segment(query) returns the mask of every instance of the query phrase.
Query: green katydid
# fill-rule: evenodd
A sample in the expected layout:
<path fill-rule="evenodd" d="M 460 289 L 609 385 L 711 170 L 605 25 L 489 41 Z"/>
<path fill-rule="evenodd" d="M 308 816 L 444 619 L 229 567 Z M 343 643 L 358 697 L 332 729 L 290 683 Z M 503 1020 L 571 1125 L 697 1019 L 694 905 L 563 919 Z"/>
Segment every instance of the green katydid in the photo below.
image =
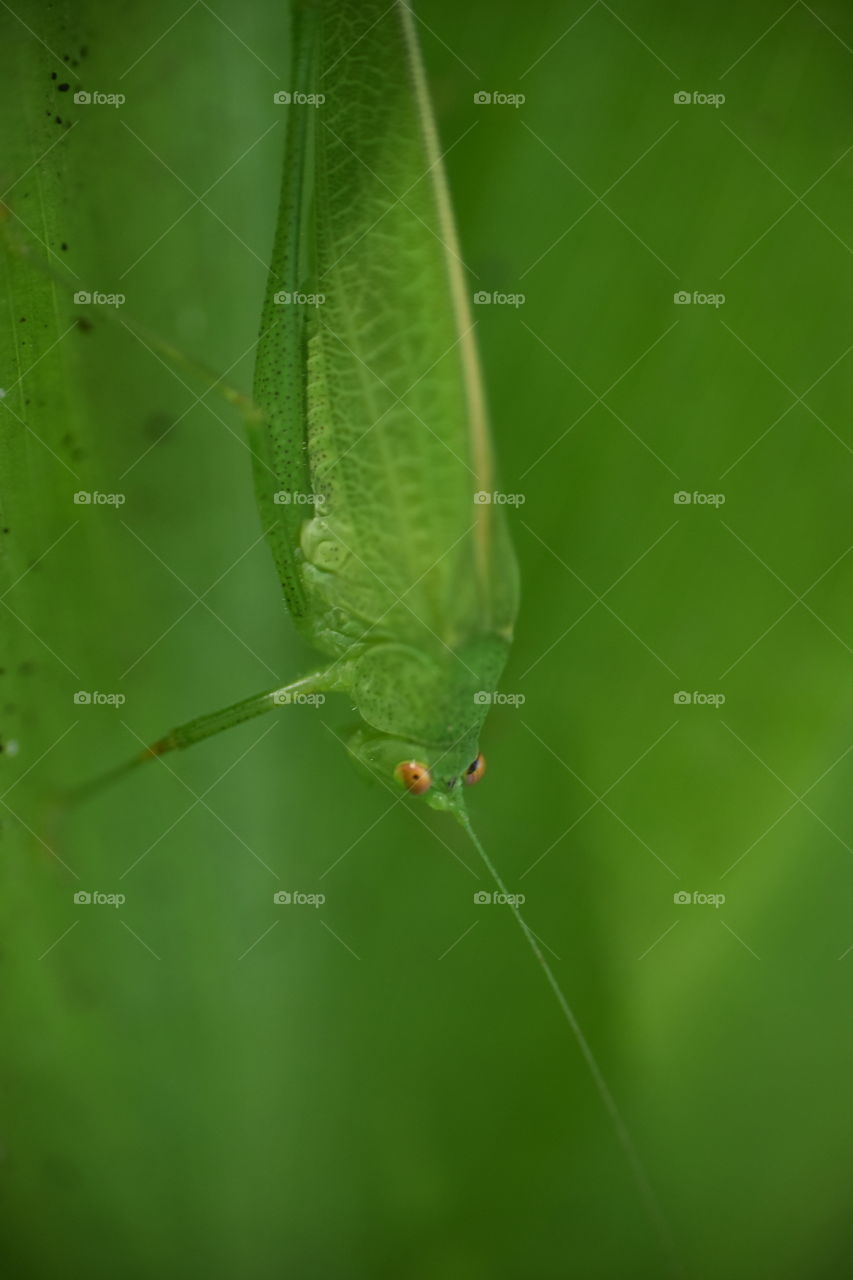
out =
<path fill-rule="evenodd" d="M 300 681 L 183 725 L 149 748 L 148 757 L 179 748 L 301 695 L 339 691 L 349 694 L 363 722 L 350 746 L 355 757 L 386 782 L 397 780 L 432 806 L 464 816 L 463 787 L 484 772 L 478 736 L 509 651 L 517 605 L 517 570 L 502 507 L 475 498 L 494 489 L 493 464 L 468 296 L 411 13 L 405 4 L 334 3 L 298 6 L 282 200 L 258 344 L 254 397 L 257 409 L 246 414 L 258 501 L 291 615 L 299 629 L 331 662 Z"/>
<path fill-rule="evenodd" d="M 245 412 L 260 509 L 291 616 L 328 663 L 300 679 L 174 729 L 116 773 L 199 740 L 307 694 L 346 692 L 362 719 L 350 752 L 385 785 L 403 787 L 461 822 L 502 894 L 502 879 L 471 828 L 465 805 L 466 784 L 481 778 L 480 730 L 507 659 L 518 603 L 518 573 L 502 507 L 476 498 L 495 489 L 492 452 L 465 278 L 411 10 L 403 0 L 335 0 L 312 3 L 297 4 L 282 198 L 258 345 L 253 406 Z M 665 1236 L 652 1190 L 600 1068 L 534 935 L 509 895 L 510 906 L 572 1029 L 629 1160 L 650 1213 Z"/>

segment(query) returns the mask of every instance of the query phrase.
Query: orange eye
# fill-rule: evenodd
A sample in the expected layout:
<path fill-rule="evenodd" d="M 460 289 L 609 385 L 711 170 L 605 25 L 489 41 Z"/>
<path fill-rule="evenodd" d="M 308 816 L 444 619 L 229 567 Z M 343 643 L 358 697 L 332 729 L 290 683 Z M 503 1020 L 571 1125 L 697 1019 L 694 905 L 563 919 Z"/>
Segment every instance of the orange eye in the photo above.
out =
<path fill-rule="evenodd" d="M 473 763 L 468 767 L 463 776 L 463 780 L 466 785 L 473 785 L 481 780 L 486 770 L 486 763 L 485 758 L 481 752 L 477 757 Z"/>
<path fill-rule="evenodd" d="M 422 795 L 432 786 L 431 774 L 426 765 L 415 761 L 407 761 L 399 764 L 394 771 L 395 778 L 411 793 L 415 795 Z"/>

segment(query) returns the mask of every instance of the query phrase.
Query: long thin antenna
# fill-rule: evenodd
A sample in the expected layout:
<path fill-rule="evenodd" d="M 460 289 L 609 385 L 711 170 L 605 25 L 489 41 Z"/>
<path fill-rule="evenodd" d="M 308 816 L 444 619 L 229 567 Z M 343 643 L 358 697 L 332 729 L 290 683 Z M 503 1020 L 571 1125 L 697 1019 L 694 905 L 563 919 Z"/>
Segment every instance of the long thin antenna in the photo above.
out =
<path fill-rule="evenodd" d="M 649 1218 L 668 1258 L 672 1275 L 679 1277 L 682 1273 L 669 1227 L 638 1151 L 591 1047 L 537 940 L 522 915 L 513 896 L 509 894 L 500 874 L 477 837 L 465 811 L 454 808 L 453 812 L 467 833 L 499 891 L 506 900 L 535 957 L 541 966 L 586 1063 L 598 1093 L 607 1111 L 619 1142 L 626 1156 Z"/>

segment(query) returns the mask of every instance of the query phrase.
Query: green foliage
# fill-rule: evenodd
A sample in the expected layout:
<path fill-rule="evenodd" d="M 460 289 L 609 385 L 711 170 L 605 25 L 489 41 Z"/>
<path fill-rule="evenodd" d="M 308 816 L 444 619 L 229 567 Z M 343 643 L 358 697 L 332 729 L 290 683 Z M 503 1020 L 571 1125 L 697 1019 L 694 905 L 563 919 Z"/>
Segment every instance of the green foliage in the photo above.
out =
<path fill-rule="evenodd" d="M 62 823 L 55 792 L 113 765 L 175 723 L 288 679 L 313 661 L 288 621 L 258 517 L 239 416 L 191 374 L 177 376 L 100 307 L 77 305 L 34 263 L 47 247 L 74 289 L 126 294 L 126 313 L 248 389 L 279 192 L 288 32 L 282 6 L 84 4 L 3 14 L 4 255 L 0 446 L 3 570 L 2 1067 L 5 1229 L 15 1274 L 479 1277 L 656 1276 L 664 1265 L 622 1155 L 563 1020 L 506 909 L 472 900 L 487 888 L 454 826 L 362 782 L 341 757 L 352 722 L 346 703 L 289 709 L 155 766 Z M 427 0 L 417 10 L 472 290 L 527 297 L 476 308 L 503 488 L 526 499 L 508 515 L 522 565 L 523 607 L 504 692 L 526 700 L 494 707 L 483 739 L 490 771 L 471 802 L 476 827 L 551 957 L 641 1149 L 690 1276 L 838 1276 L 850 1248 L 847 1204 L 850 948 L 850 502 L 848 199 L 851 17 L 839 0 L 786 12 L 768 4 L 496 7 Z M 83 90 L 126 94 L 121 108 L 72 101 Z M 723 106 L 673 103 L 674 92 L 725 93 Z M 75 891 L 125 894 L 122 906 L 73 903 Z M 475 92 L 525 93 L 523 106 L 474 103 Z M 274 903 L 275 892 L 326 894 L 323 906 Z M 76 491 L 124 494 L 124 505 L 73 503 Z M 679 291 L 726 295 L 722 306 L 673 303 Z M 78 690 L 126 696 L 124 705 L 73 703 Z M 675 492 L 725 494 L 725 505 L 673 502 Z M 727 896 L 721 907 L 672 899 L 692 892 Z"/>

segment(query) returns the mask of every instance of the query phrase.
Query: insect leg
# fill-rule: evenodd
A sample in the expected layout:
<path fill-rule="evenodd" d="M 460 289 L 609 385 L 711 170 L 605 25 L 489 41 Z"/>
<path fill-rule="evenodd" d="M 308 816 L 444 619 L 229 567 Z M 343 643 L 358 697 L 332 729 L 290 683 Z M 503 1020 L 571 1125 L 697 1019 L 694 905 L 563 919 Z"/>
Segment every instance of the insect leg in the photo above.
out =
<path fill-rule="evenodd" d="M 262 421 L 264 416 L 251 397 L 228 383 L 226 378 L 136 321 L 120 317 L 113 308 L 99 308 L 97 317 L 86 321 L 87 328 L 94 328 L 100 324 L 121 327 L 129 332 L 157 359 L 179 377 L 181 373 L 209 383 L 201 398 L 215 391 L 229 403 L 238 407 L 249 424 Z M 74 287 L 67 278 L 34 252 L 29 240 L 12 230 L 8 224 L 8 210 L 0 202 L 0 249 L 30 262 L 34 269 L 51 279 L 68 302 L 73 298 Z"/>
<path fill-rule="evenodd" d="M 139 761 L 157 757 L 173 750 L 183 749 L 249 719 L 281 706 L 296 703 L 313 695 L 328 692 L 334 680 L 324 671 L 311 674 L 288 685 L 261 693 L 220 710 L 197 718 L 175 728 L 145 749 L 138 758 Z"/>
<path fill-rule="evenodd" d="M 344 690 L 348 687 L 347 669 L 339 664 L 334 670 L 314 672 L 287 685 L 258 694 L 215 712 L 198 717 L 174 728 L 127 761 L 106 773 L 64 794 L 61 799 L 65 806 L 72 807 L 101 793 L 105 788 L 148 760 L 153 760 L 171 751 L 183 749 L 247 720 L 282 706 L 296 704 L 313 695 Z"/>

